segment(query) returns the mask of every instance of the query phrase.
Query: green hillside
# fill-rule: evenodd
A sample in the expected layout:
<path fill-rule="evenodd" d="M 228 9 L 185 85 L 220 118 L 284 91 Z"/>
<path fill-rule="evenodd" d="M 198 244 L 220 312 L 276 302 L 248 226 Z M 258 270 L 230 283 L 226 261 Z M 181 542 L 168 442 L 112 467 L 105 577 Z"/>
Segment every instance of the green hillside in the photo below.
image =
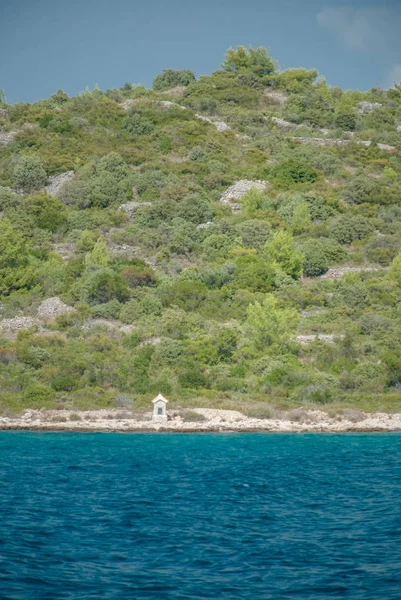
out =
<path fill-rule="evenodd" d="M 314 70 L 296 69 L 280 71 L 264 49 L 229 49 L 220 71 L 196 79 L 191 71 L 165 71 L 155 78 L 152 90 L 128 83 L 119 89 L 86 91 L 72 98 L 60 90 L 48 99 L 32 104 L 7 105 L 3 93 L 0 110 L 0 408 L 3 412 L 28 407 L 69 407 L 134 406 L 140 410 L 160 390 L 175 406 L 239 407 L 255 415 L 267 414 L 269 406 L 355 407 L 401 410 L 401 87 L 360 92 L 331 87 Z"/>

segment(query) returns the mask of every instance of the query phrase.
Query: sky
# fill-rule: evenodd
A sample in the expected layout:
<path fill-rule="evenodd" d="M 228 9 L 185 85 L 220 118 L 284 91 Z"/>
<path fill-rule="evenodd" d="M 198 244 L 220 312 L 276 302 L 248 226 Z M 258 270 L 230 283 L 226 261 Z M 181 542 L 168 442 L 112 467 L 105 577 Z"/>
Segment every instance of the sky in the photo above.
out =
<path fill-rule="evenodd" d="M 240 45 L 266 46 L 282 68 L 296 67 L 317 68 L 331 85 L 364 90 L 375 86 L 388 87 L 401 80 L 401 0 L 350 0 L 344 3 L 332 0 L 141 0 L 0 0 L 0 88 L 4 88 L 8 103 L 31 102 L 46 98 L 60 88 L 72 96 L 96 84 L 102 89 L 121 87 L 126 81 L 150 86 L 154 77 L 165 68 L 194 70 L 195 75 L 208 74 L 218 69 L 228 47 Z"/>

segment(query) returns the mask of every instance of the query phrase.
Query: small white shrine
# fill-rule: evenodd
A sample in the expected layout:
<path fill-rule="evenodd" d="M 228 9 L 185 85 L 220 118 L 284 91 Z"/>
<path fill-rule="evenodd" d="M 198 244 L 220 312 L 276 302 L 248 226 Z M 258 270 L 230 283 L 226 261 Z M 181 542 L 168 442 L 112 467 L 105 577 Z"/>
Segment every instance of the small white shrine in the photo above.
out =
<path fill-rule="evenodd" d="M 166 406 L 168 402 L 167 398 L 166 400 L 160 393 L 152 400 L 154 406 L 153 407 L 153 419 L 156 420 L 167 420 Z"/>

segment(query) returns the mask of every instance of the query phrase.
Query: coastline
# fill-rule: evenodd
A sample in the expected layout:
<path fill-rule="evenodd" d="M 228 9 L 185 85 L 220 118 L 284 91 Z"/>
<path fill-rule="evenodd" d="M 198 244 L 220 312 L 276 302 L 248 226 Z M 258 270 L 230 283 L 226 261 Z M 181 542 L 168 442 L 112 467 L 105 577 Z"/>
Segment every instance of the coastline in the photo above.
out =
<path fill-rule="evenodd" d="M 98 432 L 125 432 L 129 433 L 150 432 L 194 433 L 245 432 L 305 433 L 309 432 L 326 433 L 373 432 L 401 432 L 401 413 L 362 413 L 330 416 L 323 411 L 302 409 L 283 414 L 280 418 L 261 418 L 248 417 L 237 411 L 199 408 L 191 409 L 191 413 L 199 416 L 199 421 L 184 421 L 180 414 L 173 416 L 167 421 L 153 421 L 150 414 L 138 415 L 117 409 L 84 411 L 62 410 L 28 410 L 17 417 L 0 416 L 0 431 Z"/>

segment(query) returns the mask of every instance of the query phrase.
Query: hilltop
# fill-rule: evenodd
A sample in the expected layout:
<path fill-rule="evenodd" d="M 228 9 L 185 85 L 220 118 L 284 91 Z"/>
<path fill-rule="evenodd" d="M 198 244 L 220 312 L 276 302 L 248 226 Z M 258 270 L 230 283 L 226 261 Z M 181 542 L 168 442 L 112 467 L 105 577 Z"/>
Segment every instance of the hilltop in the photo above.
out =
<path fill-rule="evenodd" d="M 323 410 L 345 408 L 401 410 L 401 86 L 362 92 L 330 87 L 316 71 L 299 68 L 280 71 L 265 49 L 229 49 L 219 71 L 196 78 L 191 71 L 165 70 L 155 78 L 152 89 L 129 83 L 118 89 L 88 91 L 71 98 L 61 89 L 48 99 L 32 104 L 8 105 L 0 94 L 0 409 L 3 414 L 27 408 L 67 409 L 116 408 L 143 410 L 158 391 L 170 397 L 173 406 L 238 409 L 251 417 L 266 417 L 273 406 L 285 410 L 300 406 Z"/>

